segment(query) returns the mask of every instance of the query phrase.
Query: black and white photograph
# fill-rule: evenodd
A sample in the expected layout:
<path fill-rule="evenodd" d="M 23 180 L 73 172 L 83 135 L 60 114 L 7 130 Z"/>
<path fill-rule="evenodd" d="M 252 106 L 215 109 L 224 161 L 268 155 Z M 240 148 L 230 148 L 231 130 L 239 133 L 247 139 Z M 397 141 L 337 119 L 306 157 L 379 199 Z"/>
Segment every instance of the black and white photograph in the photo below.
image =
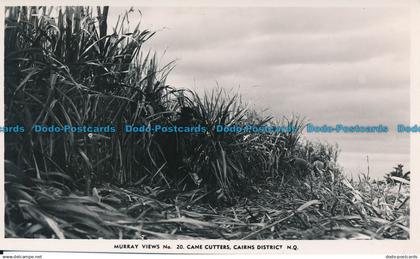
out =
<path fill-rule="evenodd" d="M 180 253 L 217 249 L 229 253 L 266 249 L 285 250 L 278 241 L 333 240 L 410 240 L 410 179 L 416 172 L 411 170 L 410 150 L 412 135 L 420 134 L 420 123 L 412 122 L 411 65 L 411 6 L 403 1 L 392 5 L 222 6 L 179 5 L 97 6 L 59 6 L 11 5 L 3 7 L 4 66 L 3 101 L 4 122 L 1 126 L 4 154 L 4 239 L 73 239 L 115 240 L 114 250 L 135 248 L 119 240 L 214 240 L 235 241 L 224 245 L 177 245 L 172 251 Z M 272 241 L 268 247 L 244 240 Z"/>

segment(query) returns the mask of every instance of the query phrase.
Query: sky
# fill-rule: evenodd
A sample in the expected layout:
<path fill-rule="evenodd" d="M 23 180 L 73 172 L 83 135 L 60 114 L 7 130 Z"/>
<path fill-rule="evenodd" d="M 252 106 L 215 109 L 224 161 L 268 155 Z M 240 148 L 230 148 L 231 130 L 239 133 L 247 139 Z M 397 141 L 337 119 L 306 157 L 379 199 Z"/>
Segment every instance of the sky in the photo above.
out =
<path fill-rule="evenodd" d="M 305 134 L 305 138 L 338 144 L 341 150 L 339 162 L 348 174 L 367 173 L 367 155 L 369 159 L 370 176 L 381 177 L 399 163 L 409 166 L 410 139 L 408 134 L 396 133 L 394 129 L 398 123 L 410 124 L 410 76 L 409 72 L 410 44 L 410 20 L 408 7 L 330 7 L 134 7 L 142 12 L 133 12 L 130 16 L 130 27 L 141 21 L 141 28 L 158 32 L 146 45 L 144 51 L 155 50 L 162 66 L 176 59 L 176 65 L 166 83 L 176 87 L 193 89 L 201 93 L 219 86 L 240 93 L 245 101 L 253 108 L 279 118 L 293 114 L 298 114 L 316 125 L 335 125 L 339 123 L 350 125 L 389 125 L 391 132 L 387 134 Z M 117 18 L 127 7 L 110 7 L 109 24 L 113 24 Z"/>

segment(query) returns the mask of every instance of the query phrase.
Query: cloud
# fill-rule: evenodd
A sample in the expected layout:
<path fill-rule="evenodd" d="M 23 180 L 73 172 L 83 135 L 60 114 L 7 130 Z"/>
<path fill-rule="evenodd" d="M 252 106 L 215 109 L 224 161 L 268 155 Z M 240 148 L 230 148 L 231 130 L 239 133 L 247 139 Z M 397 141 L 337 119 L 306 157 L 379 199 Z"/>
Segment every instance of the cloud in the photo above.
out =
<path fill-rule="evenodd" d="M 142 9 L 142 27 L 159 31 L 146 45 L 145 49 L 156 50 L 161 56 L 161 65 L 177 59 L 177 65 L 168 78 L 168 82 L 176 87 L 192 88 L 200 92 L 214 88 L 217 82 L 222 87 L 235 89 L 256 109 L 269 108 L 271 113 L 279 117 L 295 113 L 305 116 L 315 123 L 334 124 L 339 123 L 372 125 L 381 123 L 392 126 L 398 123 L 410 123 L 410 85 L 409 62 L 410 52 L 409 9 L 404 7 L 370 8 L 299 8 L 283 7 L 279 8 L 253 7 L 148 7 Z M 408 162 L 410 136 L 393 132 L 385 135 L 336 134 L 322 135 L 308 135 L 307 138 L 338 142 L 344 153 L 343 163 L 354 169 L 365 162 L 366 153 L 375 158 L 381 171 L 397 160 Z M 116 21 L 116 15 L 124 9 L 111 8 L 110 19 Z"/>
<path fill-rule="evenodd" d="M 223 45 L 231 41 L 239 41 L 262 36 L 271 36 L 275 34 L 289 35 L 306 34 L 337 34 L 378 28 L 378 25 L 388 27 L 391 31 L 401 29 L 401 24 L 405 23 L 408 17 L 400 14 L 408 10 L 401 8 L 325 8 L 300 8 L 230 7 L 219 8 L 215 7 L 186 7 L 182 8 L 158 7 L 142 8 L 143 17 L 142 22 L 144 27 L 161 30 L 155 44 L 162 46 L 168 46 L 173 50 L 190 50 L 192 45 L 196 50 L 205 47 Z"/>

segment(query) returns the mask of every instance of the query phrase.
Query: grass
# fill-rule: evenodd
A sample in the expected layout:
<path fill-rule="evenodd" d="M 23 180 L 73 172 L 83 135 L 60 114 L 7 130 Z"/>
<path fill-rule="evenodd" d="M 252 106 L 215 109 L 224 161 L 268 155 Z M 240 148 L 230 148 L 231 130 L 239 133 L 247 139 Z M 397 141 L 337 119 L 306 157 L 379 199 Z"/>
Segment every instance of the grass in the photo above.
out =
<path fill-rule="evenodd" d="M 351 182 L 343 177 L 332 182 L 319 180 L 314 192 L 310 191 L 308 179 L 279 186 L 275 180 L 252 186 L 253 192 L 230 206 L 215 206 L 202 201 L 206 194 L 202 188 L 186 192 L 174 193 L 166 188 L 142 185 L 123 188 L 108 184 L 96 189 L 92 196 L 84 196 L 80 193 L 69 194 L 64 190 L 45 182 L 31 183 L 27 186 L 7 179 L 6 187 L 8 200 L 7 215 L 20 215 L 23 219 L 6 217 L 6 236 L 11 237 L 38 238 L 90 238 L 161 239 L 190 239 L 205 238 L 234 240 L 239 239 L 399 239 L 409 239 L 409 193 L 409 185 L 403 184 L 374 183 L 366 178 Z"/>
<path fill-rule="evenodd" d="M 5 134 L 6 196 L 6 236 L 30 238 L 172 238 L 273 239 L 383 239 L 409 239 L 409 179 L 399 166 L 383 181 L 375 181 L 367 177 L 347 180 L 337 163 L 338 147 L 323 143 L 306 142 L 300 137 L 306 121 L 298 116 L 277 121 L 270 117 L 263 117 L 253 110 L 236 94 L 220 89 L 201 94 L 167 85 L 166 79 L 174 64 L 159 66 L 154 54 L 143 52 L 143 45 L 154 33 L 136 26 L 133 30 L 127 30 L 128 12 L 122 15 L 108 35 L 107 8 L 67 7 L 7 7 L 5 37 L 5 125 L 23 125 L 27 130 L 24 134 Z M 294 132 L 219 134 L 212 131 L 202 134 L 188 134 L 124 133 L 124 124 L 143 125 L 176 125 L 182 122 L 182 113 L 190 110 L 195 119 L 187 121 L 188 125 L 202 125 L 210 129 L 217 125 L 285 125 L 296 128 Z M 29 129 L 35 124 L 52 125 L 114 125 L 118 132 L 90 135 L 83 133 L 37 133 Z M 310 166 L 317 161 L 323 165 L 320 173 Z M 308 168 L 296 167 L 295 160 L 306 161 Z"/>

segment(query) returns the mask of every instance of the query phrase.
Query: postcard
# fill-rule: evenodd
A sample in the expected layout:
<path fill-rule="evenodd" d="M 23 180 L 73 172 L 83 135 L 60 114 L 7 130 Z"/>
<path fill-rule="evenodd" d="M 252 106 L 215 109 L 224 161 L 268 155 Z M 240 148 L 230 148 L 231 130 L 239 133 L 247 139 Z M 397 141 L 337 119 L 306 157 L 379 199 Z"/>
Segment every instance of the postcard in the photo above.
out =
<path fill-rule="evenodd" d="M 19 251 L 66 251 L 176 254 L 373 254 L 414 256 L 419 253 L 419 192 L 420 116 L 419 112 L 420 80 L 420 3 L 415 1 L 109 1 L 101 3 L 90 1 L 63 1 L 59 3 L 6 0 L 1 7 L 1 75 L 3 90 L 1 94 L 1 178 L 0 249 Z"/>

